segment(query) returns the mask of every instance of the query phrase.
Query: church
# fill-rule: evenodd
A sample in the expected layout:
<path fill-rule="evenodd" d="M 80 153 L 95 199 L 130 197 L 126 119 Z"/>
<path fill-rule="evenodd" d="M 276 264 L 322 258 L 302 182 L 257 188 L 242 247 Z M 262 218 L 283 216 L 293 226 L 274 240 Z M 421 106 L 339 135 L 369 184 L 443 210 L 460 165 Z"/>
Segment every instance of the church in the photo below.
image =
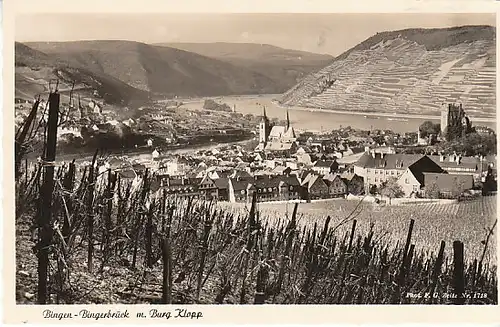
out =
<path fill-rule="evenodd" d="M 296 135 L 294 130 L 290 123 L 289 114 L 287 110 L 286 122 L 286 126 L 272 125 L 266 114 L 265 106 L 263 110 L 263 115 L 259 125 L 259 144 L 254 151 L 263 152 L 270 152 L 283 155 L 288 156 L 296 152 L 298 147 Z"/>

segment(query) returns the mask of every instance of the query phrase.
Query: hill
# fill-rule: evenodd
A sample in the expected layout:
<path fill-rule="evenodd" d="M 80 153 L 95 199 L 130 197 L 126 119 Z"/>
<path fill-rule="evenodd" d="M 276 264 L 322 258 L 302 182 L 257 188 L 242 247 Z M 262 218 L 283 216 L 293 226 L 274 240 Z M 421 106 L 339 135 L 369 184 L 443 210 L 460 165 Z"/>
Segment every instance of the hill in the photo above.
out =
<path fill-rule="evenodd" d="M 496 32 L 493 26 L 462 26 L 453 28 L 433 29 L 410 29 L 378 33 L 337 57 L 329 65 L 315 73 L 309 75 L 285 93 L 280 100 L 281 105 L 307 107 L 351 111 L 378 111 L 400 113 L 437 115 L 443 102 L 462 102 L 469 116 L 495 117 L 496 99 Z"/>
<path fill-rule="evenodd" d="M 15 89 L 16 97 L 23 98 L 29 100 L 40 94 L 48 93 L 49 89 L 49 84 L 55 80 L 59 80 L 59 89 L 62 94 L 67 94 L 75 82 L 74 89 L 79 91 L 79 93 L 87 97 L 95 97 L 100 98 L 110 104 L 136 106 L 148 101 L 148 93 L 137 89 L 113 77 L 87 66 L 80 64 L 69 58 L 54 56 L 32 48 L 24 44 L 15 42 Z"/>
<path fill-rule="evenodd" d="M 252 70 L 226 62 L 185 51 L 168 47 L 150 45 L 138 42 L 126 41 L 78 41 L 70 42 L 26 43 L 29 47 L 60 59 L 73 62 L 94 72 L 105 74 L 123 82 L 137 89 L 152 93 L 156 95 L 181 96 L 205 96 L 239 94 L 273 93 L 276 89 L 276 83 L 269 78 Z"/>
<path fill-rule="evenodd" d="M 273 80 L 277 84 L 278 88 L 275 93 L 283 93 L 307 75 L 322 68 L 332 62 L 333 58 L 332 56 L 282 48 L 266 44 L 244 43 L 232 43 L 216 42 L 214 43 L 162 43 L 156 45 L 170 47 L 188 51 L 250 69 L 266 76 Z"/>

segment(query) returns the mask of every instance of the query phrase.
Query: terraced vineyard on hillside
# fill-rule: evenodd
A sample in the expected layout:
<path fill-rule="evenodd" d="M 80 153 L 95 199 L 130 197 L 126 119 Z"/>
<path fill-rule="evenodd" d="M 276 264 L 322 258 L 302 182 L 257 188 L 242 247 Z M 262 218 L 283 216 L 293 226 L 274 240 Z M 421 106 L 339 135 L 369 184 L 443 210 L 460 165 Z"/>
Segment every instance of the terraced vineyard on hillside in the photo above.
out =
<path fill-rule="evenodd" d="M 496 65 L 495 39 L 483 39 L 471 42 L 464 42 L 443 48 L 430 50 L 424 45 L 403 37 L 383 40 L 366 49 L 349 51 L 346 55 L 338 58 L 329 66 L 307 77 L 283 95 L 281 103 L 286 105 L 350 111 L 376 111 L 418 114 L 437 115 L 443 102 L 462 102 L 469 116 L 476 117 L 495 117 Z"/>

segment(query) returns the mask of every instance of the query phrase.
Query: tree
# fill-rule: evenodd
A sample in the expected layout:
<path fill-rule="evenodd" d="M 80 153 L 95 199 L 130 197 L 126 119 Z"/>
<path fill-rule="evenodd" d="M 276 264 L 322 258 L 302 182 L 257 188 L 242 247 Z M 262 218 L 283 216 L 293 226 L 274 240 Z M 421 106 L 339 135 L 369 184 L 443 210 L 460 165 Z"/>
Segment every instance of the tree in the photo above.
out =
<path fill-rule="evenodd" d="M 389 205 L 390 203 L 392 198 L 398 198 L 404 196 L 404 192 L 401 187 L 397 182 L 398 181 L 394 178 L 390 178 L 385 182 L 383 183 L 380 192 L 383 196 L 385 196 L 389 198 Z"/>
<path fill-rule="evenodd" d="M 434 199 L 436 199 L 440 198 L 440 190 L 438 186 L 434 181 L 433 183 L 427 186 L 426 189 L 426 197 Z"/>
<path fill-rule="evenodd" d="M 488 167 L 488 171 L 487 175 L 483 184 L 482 193 L 483 195 L 487 195 L 494 191 L 496 191 L 497 187 L 497 184 L 491 167 Z"/>
<path fill-rule="evenodd" d="M 464 190 L 464 182 L 456 177 L 455 176 L 453 183 L 452 189 L 451 190 L 451 194 L 452 198 L 456 199 L 460 197 L 460 196 Z"/>
<path fill-rule="evenodd" d="M 350 193 L 354 195 L 360 195 L 364 193 L 364 183 L 362 178 L 356 175 L 348 182 L 348 186 L 349 192 Z"/>
<path fill-rule="evenodd" d="M 424 137 L 428 137 L 431 134 L 437 135 L 440 131 L 440 124 L 434 124 L 433 122 L 429 121 L 424 121 L 420 126 L 419 128 L 421 137 L 426 138 Z"/>

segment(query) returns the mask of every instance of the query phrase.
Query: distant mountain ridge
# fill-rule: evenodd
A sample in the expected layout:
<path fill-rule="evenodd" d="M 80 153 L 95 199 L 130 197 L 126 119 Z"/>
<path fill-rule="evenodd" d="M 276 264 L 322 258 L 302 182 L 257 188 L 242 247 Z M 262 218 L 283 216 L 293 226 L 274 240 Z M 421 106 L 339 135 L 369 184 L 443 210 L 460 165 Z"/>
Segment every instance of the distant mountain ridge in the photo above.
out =
<path fill-rule="evenodd" d="M 276 93 L 283 93 L 299 81 L 310 73 L 318 70 L 332 62 L 334 58 L 329 55 L 312 53 L 304 51 L 286 49 L 267 44 L 213 42 L 215 43 L 159 43 L 158 46 L 166 46 L 191 52 L 253 70 L 273 80 L 277 85 Z"/>
<path fill-rule="evenodd" d="M 83 83 L 81 87 L 95 90 L 112 103 L 127 104 L 133 100 L 145 102 L 152 98 L 170 96 L 193 97 L 244 94 L 272 94 L 281 93 L 296 83 L 300 77 L 324 66 L 326 56 L 268 46 L 244 45 L 248 48 L 263 49 L 259 51 L 234 51 L 231 60 L 224 60 L 172 47 L 153 45 L 130 41 L 99 41 L 51 42 L 38 42 L 16 43 L 16 93 L 23 97 L 30 97 L 35 93 L 43 90 L 42 84 L 50 79 L 63 78 L 68 88 L 72 80 Z M 273 67 L 264 58 L 271 58 L 263 53 L 270 53 L 271 49 L 274 54 Z M 253 53 L 255 60 L 248 59 L 248 53 Z M 220 44 L 224 51 L 230 44 Z"/>
<path fill-rule="evenodd" d="M 280 100 L 281 105 L 307 107 L 351 111 L 377 111 L 437 115 L 443 102 L 462 102 L 469 115 L 494 117 L 496 113 L 496 30 L 490 26 L 463 26 L 458 27 L 437 29 L 409 29 L 378 33 L 337 57 L 326 67 L 309 75 L 285 93 Z"/>

